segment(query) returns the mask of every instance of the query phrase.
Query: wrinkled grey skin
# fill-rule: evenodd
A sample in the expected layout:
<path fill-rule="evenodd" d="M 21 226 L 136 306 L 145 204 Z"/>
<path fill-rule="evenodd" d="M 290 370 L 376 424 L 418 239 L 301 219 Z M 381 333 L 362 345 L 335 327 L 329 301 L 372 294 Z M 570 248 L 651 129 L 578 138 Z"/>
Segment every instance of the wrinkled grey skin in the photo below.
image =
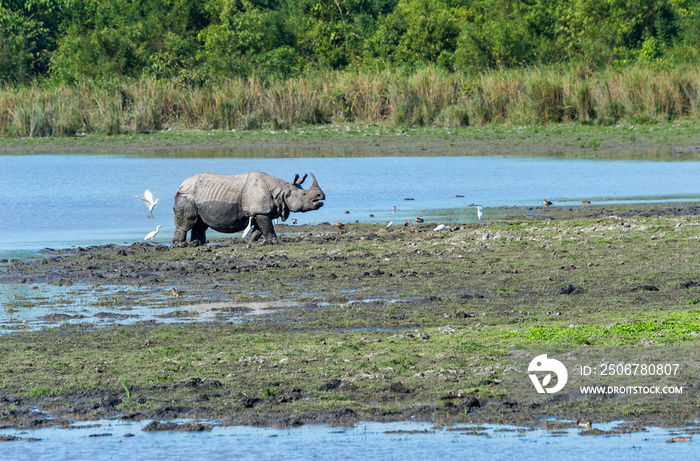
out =
<path fill-rule="evenodd" d="M 299 181 L 299 174 L 290 183 L 261 172 L 251 172 L 234 176 L 205 173 L 198 174 L 184 181 L 176 194 L 174 208 L 176 230 L 174 234 L 173 243 L 180 244 L 186 242 L 186 233 L 191 230 L 191 241 L 197 241 L 202 244 L 206 243 L 206 230 L 210 228 L 223 233 L 233 233 L 243 231 L 247 226 L 251 216 L 253 220 L 253 229 L 250 237 L 251 241 L 257 240 L 262 234 L 267 240 L 275 240 L 276 236 L 272 220 L 279 218 L 286 220 L 290 212 L 305 212 L 319 209 L 326 197 L 312 173 L 313 185 L 305 190 L 300 186 L 306 178 L 306 174 Z"/>

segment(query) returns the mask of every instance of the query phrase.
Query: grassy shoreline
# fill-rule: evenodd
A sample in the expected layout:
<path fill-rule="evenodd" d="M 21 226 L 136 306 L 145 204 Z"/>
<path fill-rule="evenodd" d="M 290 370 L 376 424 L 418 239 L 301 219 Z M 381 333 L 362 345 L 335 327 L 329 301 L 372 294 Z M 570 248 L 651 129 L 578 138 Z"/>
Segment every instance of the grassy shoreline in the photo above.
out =
<path fill-rule="evenodd" d="M 569 428 L 578 418 L 595 422 L 623 419 L 640 424 L 675 425 L 692 424 L 700 414 L 700 401 L 694 386 L 698 379 L 700 278 L 697 206 L 687 203 L 670 209 L 647 206 L 578 207 L 574 211 L 545 209 L 496 222 L 454 226 L 449 232 L 433 232 L 433 225 L 409 225 L 387 230 L 377 225 L 348 225 L 340 233 L 332 226 L 312 226 L 276 245 L 252 244 L 229 238 L 214 246 L 170 249 L 161 245 L 135 244 L 123 254 L 110 247 L 58 252 L 37 263 L 12 263 L 3 274 L 4 283 L 85 283 L 92 285 L 150 286 L 169 305 L 180 306 L 181 325 L 148 323 L 95 330 L 87 324 L 35 332 L 17 332 L 0 336 L 0 422 L 15 427 L 60 424 L 67 419 L 118 417 L 137 419 L 210 418 L 222 423 L 288 426 L 309 423 L 350 424 L 359 420 L 425 420 L 437 422 L 491 422 L 540 425 L 552 415 L 566 421 L 555 423 Z M 529 361 L 542 352 L 561 359 L 571 371 L 578 365 L 598 366 L 602 363 L 679 363 L 680 374 L 665 376 L 579 376 L 572 371 L 566 393 L 542 397 L 534 392 L 526 373 Z M 208 302 L 284 300 L 296 302 L 260 316 L 239 318 L 241 311 L 223 310 L 205 325 L 187 321 L 200 315 L 194 305 Z M 686 394 L 586 396 L 577 391 L 579 385 L 657 385 L 686 387 Z M 105 300 L 104 313 L 139 312 L 138 296 Z M 186 290 L 179 298 L 168 295 L 172 285 Z M 32 410 L 35 406 L 56 418 L 50 421 Z"/>
<path fill-rule="evenodd" d="M 163 129 L 241 131 L 268 129 L 279 131 L 333 124 L 381 124 L 397 129 L 420 127 L 456 128 L 495 125 L 522 126 L 575 123 L 586 125 L 614 126 L 622 122 L 628 125 L 651 125 L 682 120 L 696 122 L 700 119 L 700 70 L 696 65 L 669 69 L 632 66 L 620 70 L 608 69 L 595 72 L 586 68 L 537 68 L 490 71 L 474 76 L 446 72 L 432 66 L 408 74 L 389 71 L 360 73 L 346 72 L 328 72 L 283 80 L 268 81 L 256 78 L 214 81 L 202 86 L 190 86 L 172 81 L 146 78 L 113 83 L 89 82 L 40 86 L 0 86 L 0 136 L 7 138 L 30 137 L 58 137 L 91 134 L 112 135 L 156 132 Z"/>
<path fill-rule="evenodd" d="M 692 158 L 699 152 L 700 124 L 690 121 L 648 125 L 620 124 L 614 126 L 594 126 L 571 123 L 562 124 L 519 126 L 491 125 L 480 127 L 447 128 L 431 127 L 395 129 L 385 124 L 370 124 L 350 123 L 284 130 L 223 131 L 219 130 L 165 130 L 148 134 L 127 134 L 116 136 L 89 135 L 78 137 L 0 138 L 0 154 L 101 153 L 121 153 L 152 156 L 176 156 L 209 155 L 256 157 L 372 156 L 451 155 L 482 155 L 551 154 L 572 156 L 587 155 L 598 157 L 675 159 Z"/>

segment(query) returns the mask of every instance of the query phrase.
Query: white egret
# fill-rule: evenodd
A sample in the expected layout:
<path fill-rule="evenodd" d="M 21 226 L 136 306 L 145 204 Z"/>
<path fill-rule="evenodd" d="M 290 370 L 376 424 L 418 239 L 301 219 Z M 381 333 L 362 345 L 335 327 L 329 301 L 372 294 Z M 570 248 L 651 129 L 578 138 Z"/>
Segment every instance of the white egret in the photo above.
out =
<path fill-rule="evenodd" d="M 241 238 L 246 238 L 250 233 L 252 229 L 252 225 L 253 219 L 252 217 L 249 217 L 249 221 L 247 226 L 244 230 L 242 234 Z"/>
<path fill-rule="evenodd" d="M 432 230 L 437 231 L 441 231 L 448 227 L 443 224 L 439 224 Z"/>
<path fill-rule="evenodd" d="M 164 227 L 162 225 L 158 225 L 155 231 L 148 233 L 144 239 L 144 241 L 149 240 L 153 240 L 153 239 L 158 233 L 160 229 L 160 228 Z"/>
<path fill-rule="evenodd" d="M 148 208 L 149 212 L 148 218 L 154 218 L 152 211 L 155 205 L 161 200 L 153 198 L 153 194 L 147 189 L 144 194 L 144 197 L 140 197 L 136 196 L 136 198 L 143 202 Z"/>
<path fill-rule="evenodd" d="M 483 216 L 483 210 L 481 206 L 477 206 L 477 215 L 479 220 L 482 220 Z"/>
<path fill-rule="evenodd" d="M 393 222 L 394 221 L 389 221 L 386 225 L 387 228 L 391 226 L 392 226 Z"/>

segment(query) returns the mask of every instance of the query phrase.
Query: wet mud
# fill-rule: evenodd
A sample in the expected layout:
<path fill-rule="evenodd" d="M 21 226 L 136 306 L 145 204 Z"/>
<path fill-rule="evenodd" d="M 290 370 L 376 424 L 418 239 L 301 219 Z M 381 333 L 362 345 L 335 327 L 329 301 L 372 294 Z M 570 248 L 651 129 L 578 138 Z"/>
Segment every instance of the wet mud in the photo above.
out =
<path fill-rule="evenodd" d="M 342 230 L 328 223 L 314 226 L 278 226 L 279 241 L 249 243 L 237 237 L 178 247 L 147 243 L 43 251 L 29 262 L 11 260 L 0 265 L 0 284 L 28 293 L 6 302 L 0 348 L 0 428 L 38 428 L 106 417 L 155 421 L 148 430 L 210 431 L 210 424 L 168 422 L 179 417 L 235 424 L 287 427 L 308 424 L 352 424 L 358 421 L 422 420 L 439 423 L 478 422 L 542 425 L 549 416 L 559 418 L 563 427 L 576 427 L 578 421 L 592 421 L 591 435 L 597 421 L 629 420 L 629 430 L 641 430 L 645 424 L 684 426 L 698 420 L 700 314 L 699 205 L 687 204 L 515 208 L 505 220 L 471 224 L 450 223 L 447 230 L 435 231 L 436 223 L 407 223 L 391 226 L 346 223 Z M 589 396 L 572 389 L 553 395 L 537 396 L 527 376 L 527 362 L 543 350 L 567 357 L 567 366 L 636 360 L 640 352 L 643 360 L 681 363 L 681 374 L 665 377 L 663 384 L 682 386 L 686 393 L 666 398 L 618 394 Z M 34 309 L 46 304 L 63 305 L 64 310 L 35 317 L 39 324 L 10 322 L 8 312 Z M 32 297 L 33 287 L 66 287 L 74 291 L 59 300 Z M 619 384 L 603 377 L 571 377 L 585 384 Z M 96 299 L 90 307 L 75 300 L 94 291 Z"/>

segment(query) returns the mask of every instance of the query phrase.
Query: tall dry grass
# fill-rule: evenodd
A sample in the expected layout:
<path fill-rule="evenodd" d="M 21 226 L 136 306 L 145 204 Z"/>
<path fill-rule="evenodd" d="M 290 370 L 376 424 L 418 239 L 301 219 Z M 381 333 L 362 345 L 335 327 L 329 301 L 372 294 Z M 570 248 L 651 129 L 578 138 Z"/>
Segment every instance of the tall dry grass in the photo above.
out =
<path fill-rule="evenodd" d="M 609 70 L 593 72 L 586 68 L 498 70 L 472 76 L 449 73 L 436 68 L 425 68 L 410 74 L 391 72 L 329 72 L 279 81 L 268 81 L 256 78 L 223 80 L 202 86 L 189 86 L 183 83 L 145 78 L 139 80 L 105 84 L 91 82 L 69 85 L 0 87 L 0 135 L 10 137 L 69 136 L 82 133 L 99 133 L 109 135 L 150 132 L 167 127 L 190 129 L 250 130 L 265 127 L 276 129 L 331 123 L 385 123 L 395 126 L 437 126 L 450 127 L 491 124 L 535 124 L 573 122 L 609 124 L 623 120 L 649 122 L 686 118 L 700 119 L 700 69 L 696 66 L 666 70 L 632 67 L 619 71 Z"/>

